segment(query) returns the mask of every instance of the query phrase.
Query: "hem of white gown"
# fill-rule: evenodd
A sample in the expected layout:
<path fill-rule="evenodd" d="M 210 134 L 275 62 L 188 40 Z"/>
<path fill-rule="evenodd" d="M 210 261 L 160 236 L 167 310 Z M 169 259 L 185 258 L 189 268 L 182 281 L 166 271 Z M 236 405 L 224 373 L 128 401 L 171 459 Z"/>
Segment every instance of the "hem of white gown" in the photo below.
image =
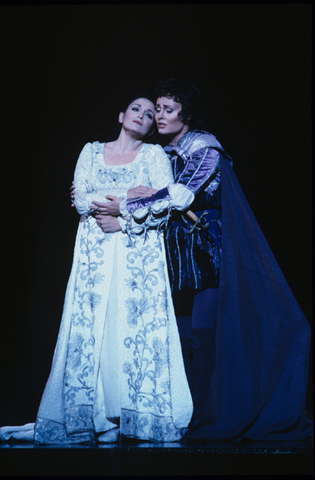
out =
<path fill-rule="evenodd" d="M 141 440 L 155 442 L 168 442 L 179 441 L 187 431 L 187 428 L 176 428 L 173 423 L 171 417 L 155 417 L 149 414 L 140 414 L 137 412 L 124 412 L 120 429 L 121 436 Z M 96 441 L 100 433 L 105 433 L 116 429 L 111 429 L 106 432 L 95 432 L 94 430 L 77 432 L 75 433 L 67 434 L 65 426 L 56 422 L 50 421 L 43 419 L 37 419 L 36 425 L 41 424 L 40 428 L 36 427 L 34 437 L 35 443 L 42 444 L 65 444 L 88 443 Z"/>
<path fill-rule="evenodd" d="M 89 443 L 95 440 L 95 433 L 93 428 L 89 427 L 78 426 L 76 432 L 73 427 L 71 432 L 67 432 L 67 428 L 64 424 L 51 420 L 43 418 L 37 417 L 35 425 L 35 433 L 34 437 L 35 443 L 50 444 L 68 444 L 85 443 Z"/>
<path fill-rule="evenodd" d="M 0 441 L 7 442 L 13 440 L 31 442 L 38 444 L 46 444 L 57 445 L 90 443 L 98 441 L 98 435 L 104 432 L 96 432 L 93 430 L 67 434 L 65 425 L 59 423 L 51 420 L 37 418 L 36 423 L 28 424 L 21 426 L 16 426 L 0 427 Z M 181 439 L 187 431 L 187 427 L 178 429 L 174 426 L 171 417 L 155 417 L 148 418 L 147 414 L 142 414 L 130 412 L 125 412 L 123 428 L 122 437 L 154 442 L 168 442 L 177 441 Z M 117 427 L 106 432 L 107 433 L 118 428 Z"/>
<path fill-rule="evenodd" d="M 155 415 L 151 413 L 135 411 L 133 410 L 123 409 L 121 410 L 120 425 L 120 432 L 122 436 L 156 442 L 171 442 L 180 440 L 188 428 L 177 428 L 174 424 L 171 416 L 163 416 Z"/>

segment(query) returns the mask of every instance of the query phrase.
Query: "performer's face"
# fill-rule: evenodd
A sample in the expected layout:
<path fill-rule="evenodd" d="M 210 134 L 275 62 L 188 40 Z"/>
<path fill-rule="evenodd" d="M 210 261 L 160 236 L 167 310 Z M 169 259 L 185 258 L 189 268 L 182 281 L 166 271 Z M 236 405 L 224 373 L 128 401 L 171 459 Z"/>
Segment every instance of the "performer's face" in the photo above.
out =
<path fill-rule="evenodd" d="M 122 123 L 125 130 L 130 131 L 137 134 L 141 138 L 148 134 L 152 130 L 154 123 L 154 116 L 155 108 L 153 103 L 149 100 L 145 98 L 140 98 L 133 101 L 128 107 L 126 111 L 119 114 L 119 123 Z"/>
<path fill-rule="evenodd" d="M 175 101 L 174 98 L 163 97 L 159 97 L 156 102 L 155 112 L 156 110 L 155 118 L 157 125 L 159 134 L 166 135 L 172 138 L 179 136 L 179 138 L 187 133 L 189 129 L 188 125 L 183 123 L 181 115 L 182 106 L 181 103 Z"/>

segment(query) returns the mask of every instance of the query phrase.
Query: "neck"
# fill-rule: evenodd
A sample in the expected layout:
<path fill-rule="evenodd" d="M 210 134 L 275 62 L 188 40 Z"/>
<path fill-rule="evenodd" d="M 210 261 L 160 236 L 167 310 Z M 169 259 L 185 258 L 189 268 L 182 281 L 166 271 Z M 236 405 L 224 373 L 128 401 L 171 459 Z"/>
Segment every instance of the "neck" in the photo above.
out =
<path fill-rule="evenodd" d="M 128 134 L 127 132 L 122 129 L 117 140 L 114 142 L 116 148 L 120 153 L 124 153 L 130 151 L 134 151 L 139 149 L 143 143 L 143 140 Z"/>
<path fill-rule="evenodd" d="M 189 130 L 189 126 L 188 125 L 184 125 L 183 129 L 178 133 L 176 135 L 171 137 L 170 145 L 175 146 L 177 146 L 179 142 L 179 140 L 187 134 Z"/>

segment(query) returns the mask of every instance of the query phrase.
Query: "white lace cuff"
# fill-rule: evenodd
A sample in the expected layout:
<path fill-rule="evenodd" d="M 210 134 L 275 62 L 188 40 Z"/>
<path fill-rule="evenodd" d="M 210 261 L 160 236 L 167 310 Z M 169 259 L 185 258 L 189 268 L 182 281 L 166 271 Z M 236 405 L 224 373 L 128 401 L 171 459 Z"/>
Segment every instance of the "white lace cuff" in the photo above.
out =
<path fill-rule="evenodd" d="M 117 219 L 120 225 L 122 233 L 126 233 L 127 231 L 128 221 L 124 218 L 120 216 L 118 217 L 117 218 Z"/>

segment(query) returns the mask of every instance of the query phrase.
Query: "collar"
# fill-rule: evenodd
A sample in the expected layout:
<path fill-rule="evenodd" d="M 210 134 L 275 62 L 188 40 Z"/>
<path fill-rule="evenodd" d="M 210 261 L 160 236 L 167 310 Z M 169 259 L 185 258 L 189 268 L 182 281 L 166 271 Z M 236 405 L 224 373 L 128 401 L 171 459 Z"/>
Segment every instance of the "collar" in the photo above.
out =
<path fill-rule="evenodd" d="M 178 153 L 178 150 L 182 149 L 182 148 L 194 133 L 193 131 L 189 131 L 179 140 L 178 145 L 174 146 L 170 144 L 167 145 L 164 149 L 167 153 L 171 153 L 173 151 L 177 153 Z"/>

